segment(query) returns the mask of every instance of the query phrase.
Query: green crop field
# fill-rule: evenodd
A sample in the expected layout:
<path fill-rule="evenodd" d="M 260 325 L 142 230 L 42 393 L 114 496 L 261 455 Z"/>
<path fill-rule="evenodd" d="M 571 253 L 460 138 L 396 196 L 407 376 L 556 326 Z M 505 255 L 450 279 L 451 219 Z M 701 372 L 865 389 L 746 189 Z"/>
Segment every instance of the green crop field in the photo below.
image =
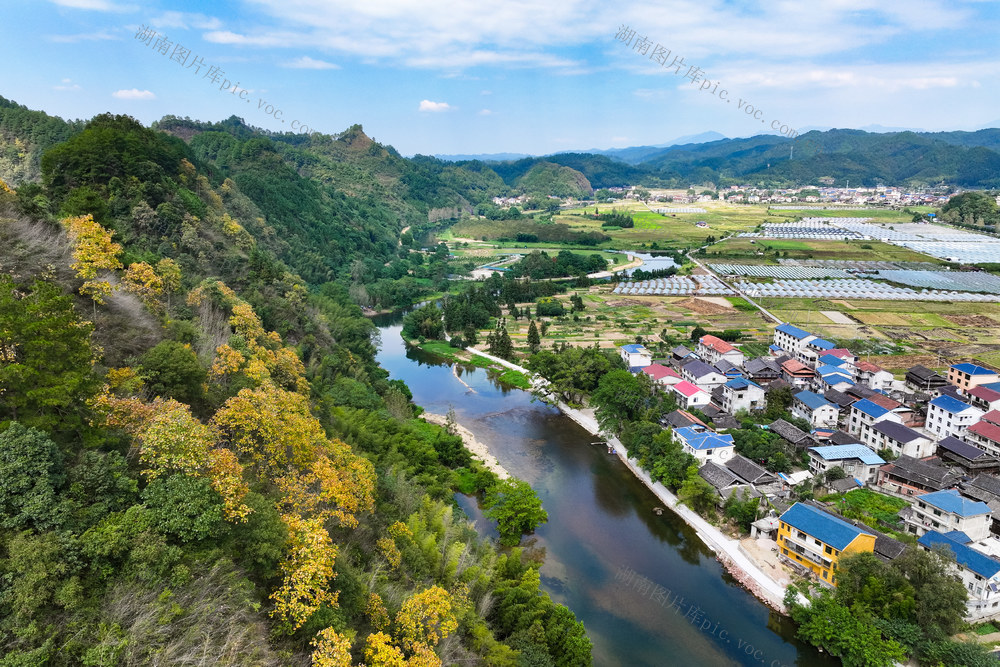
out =
<path fill-rule="evenodd" d="M 777 264 L 778 252 L 782 258 L 797 259 L 817 259 L 926 262 L 945 264 L 941 260 L 904 248 L 872 240 L 833 241 L 807 240 L 731 238 L 710 246 L 704 255 L 699 254 L 699 258 L 711 262 L 727 262 L 738 261 L 744 263 Z"/>

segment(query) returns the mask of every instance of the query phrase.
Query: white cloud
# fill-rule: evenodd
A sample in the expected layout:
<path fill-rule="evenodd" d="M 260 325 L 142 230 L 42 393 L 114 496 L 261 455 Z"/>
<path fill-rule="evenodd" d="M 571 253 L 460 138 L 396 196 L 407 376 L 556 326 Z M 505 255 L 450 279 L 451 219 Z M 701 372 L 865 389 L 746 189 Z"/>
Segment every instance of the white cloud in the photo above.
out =
<path fill-rule="evenodd" d="M 420 102 L 419 107 L 419 111 L 428 112 L 442 112 L 451 110 L 452 108 L 447 102 L 435 102 L 425 99 Z"/>
<path fill-rule="evenodd" d="M 222 23 L 218 18 L 212 17 L 199 13 L 193 13 L 174 11 L 167 11 L 162 14 L 150 20 L 150 24 L 159 28 L 168 28 L 210 30 L 214 30 L 220 28 Z"/>
<path fill-rule="evenodd" d="M 326 61 L 314 59 L 308 56 L 302 56 L 292 61 L 289 61 L 281 66 L 289 68 L 322 70 L 331 69 L 340 69 L 340 66 Z"/>
<path fill-rule="evenodd" d="M 492 114 L 496 113 L 489 109 L 484 108 L 484 109 L 479 110 L 478 115 L 485 116 L 494 115 Z"/>
<path fill-rule="evenodd" d="M 135 7 L 131 5 L 118 5 L 107 0 L 49 0 L 59 6 L 70 8 L 110 12 L 123 12 L 134 11 Z"/>
<path fill-rule="evenodd" d="M 155 99 L 155 94 L 148 90 L 139 90 L 134 88 L 132 89 L 123 89 L 113 92 L 112 96 L 119 99 L 130 100 L 148 100 Z"/>
<path fill-rule="evenodd" d="M 97 31 L 99 32 L 83 33 L 72 35 L 50 35 L 46 37 L 46 40 L 57 43 L 76 43 L 88 41 L 101 41 L 118 40 L 121 38 L 106 31 Z"/>
<path fill-rule="evenodd" d="M 60 85 L 53 86 L 53 90 L 62 91 L 77 91 L 82 89 L 80 85 L 72 82 L 72 79 L 68 78 L 63 78 Z"/>

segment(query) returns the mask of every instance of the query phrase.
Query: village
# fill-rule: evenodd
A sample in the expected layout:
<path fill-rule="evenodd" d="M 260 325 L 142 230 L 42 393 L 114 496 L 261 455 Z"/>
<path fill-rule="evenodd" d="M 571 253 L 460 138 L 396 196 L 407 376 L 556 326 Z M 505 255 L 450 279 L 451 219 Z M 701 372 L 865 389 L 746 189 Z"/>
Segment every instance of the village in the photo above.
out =
<path fill-rule="evenodd" d="M 903 379 L 804 329 L 785 323 L 777 326 L 767 356 L 748 359 L 740 349 L 714 335 L 700 336 L 694 349 L 676 346 L 668 358 L 656 360 L 643 344 L 622 345 L 618 351 L 631 373 L 648 375 L 663 391 L 671 393 L 679 408 L 663 416 L 660 423 L 697 463 L 698 473 L 715 491 L 719 507 L 730 498 L 758 498 L 767 515 L 752 522 L 751 539 L 768 547 L 755 554 L 766 573 L 768 552 L 797 576 L 835 587 L 837 564 L 842 555 L 867 552 L 888 563 L 903 553 L 908 543 L 927 550 L 946 550 L 954 557 L 953 570 L 968 591 L 966 620 L 976 623 L 1000 617 L 1000 372 L 971 363 L 953 364 L 944 376 L 918 364 L 908 369 Z M 792 391 L 791 413 L 799 427 L 782 418 L 758 427 L 776 434 L 801 457 L 801 470 L 774 473 L 737 452 L 733 432 L 744 427 L 739 417 L 764 409 L 770 392 Z M 865 521 L 843 517 L 844 495 L 861 489 L 896 501 L 897 514 Z M 787 576 L 773 575 L 782 584 Z"/>

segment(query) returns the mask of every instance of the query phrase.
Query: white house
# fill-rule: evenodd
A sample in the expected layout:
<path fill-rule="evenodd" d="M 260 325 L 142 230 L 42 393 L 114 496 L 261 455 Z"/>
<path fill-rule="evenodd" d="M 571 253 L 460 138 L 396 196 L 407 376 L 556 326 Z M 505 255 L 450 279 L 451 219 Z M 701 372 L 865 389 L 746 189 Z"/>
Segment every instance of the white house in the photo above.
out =
<path fill-rule="evenodd" d="M 970 547 L 960 533 L 929 530 L 918 539 L 918 545 L 928 550 L 934 550 L 942 545 L 950 552 L 954 559 L 953 570 L 958 576 L 968 592 L 965 619 L 971 623 L 995 618 L 1000 612 L 1000 561 L 997 560 Z"/>
<path fill-rule="evenodd" d="M 872 363 L 865 361 L 859 361 L 855 364 L 856 370 L 856 379 L 858 383 L 863 384 L 874 390 L 887 390 L 891 388 L 894 378 L 891 373 Z"/>
<path fill-rule="evenodd" d="M 839 407 L 827 400 L 823 396 L 810 391 L 802 391 L 794 394 L 791 410 L 792 414 L 808 421 L 814 427 L 836 427 L 839 416 Z"/>
<path fill-rule="evenodd" d="M 810 460 L 809 469 L 814 475 L 820 475 L 834 467 L 840 467 L 849 477 L 853 477 L 863 484 L 874 482 L 879 467 L 885 464 L 884 460 L 873 451 L 864 445 L 834 445 L 810 448 L 808 451 Z"/>
<path fill-rule="evenodd" d="M 671 386 L 671 390 L 675 392 L 677 396 L 677 403 L 683 409 L 699 408 L 711 403 L 711 394 L 707 391 L 696 386 L 685 380 Z"/>
<path fill-rule="evenodd" d="M 984 539 L 989 536 L 992 517 L 992 511 L 986 503 L 963 497 L 956 489 L 948 489 L 920 495 L 914 497 L 910 512 L 904 518 L 907 530 L 918 537 L 933 530 L 945 533 L 953 531 L 960 531 L 973 541 Z"/>
<path fill-rule="evenodd" d="M 652 378 L 654 382 L 662 386 L 669 387 L 682 381 L 681 375 L 672 369 L 661 364 L 655 363 L 642 369 L 642 372 Z"/>
<path fill-rule="evenodd" d="M 620 355 L 632 373 L 652 364 L 652 355 L 650 351 L 641 344 L 629 344 L 620 346 Z"/>
<path fill-rule="evenodd" d="M 760 386 L 753 382 L 744 378 L 734 378 L 727 381 L 722 387 L 722 409 L 734 415 L 738 410 L 757 410 L 766 407 L 765 392 Z"/>
<path fill-rule="evenodd" d="M 1000 457 L 1000 426 L 985 419 L 982 419 L 968 427 L 965 436 L 965 440 L 970 443 L 992 455 Z"/>
<path fill-rule="evenodd" d="M 689 382 L 710 392 L 714 388 L 722 385 L 729 379 L 717 369 L 703 361 L 699 360 L 692 360 L 685 364 L 681 369 L 681 374 L 683 378 Z"/>
<path fill-rule="evenodd" d="M 951 396 L 945 395 L 940 395 L 929 402 L 927 406 L 927 417 L 924 428 L 929 432 L 941 438 L 949 436 L 961 437 L 969 427 L 983 416 L 984 412 Z"/>
<path fill-rule="evenodd" d="M 724 359 L 736 366 L 741 366 L 745 358 L 741 351 L 729 343 L 713 335 L 704 335 L 699 339 L 696 350 L 700 357 L 709 363 L 714 364 L 720 360 Z"/>
<path fill-rule="evenodd" d="M 698 460 L 699 467 L 710 461 L 721 465 L 733 457 L 735 451 L 733 436 L 726 434 L 719 434 L 699 426 L 677 428 L 673 432 L 673 438 L 682 445 L 683 451 L 692 455 Z"/>
<path fill-rule="evenodd" d="M 889 420 L 884 420 L 875 423 L 871 429 L 866 429 L 861 437 L 865 444 L 876 451 L 886 449 L 892 452 L 897 457 L 904 455 L 917 459 L 921 459 L 933 455 L 936 448 L 936 443 L 933 439 L 906 426 Z"/>
<path fill-rule="evenodd" d="M 902 417 L 894 412 L 867 399 L 863 399 L 852 404 L 849 418 L 847 422 L 847 432 L 860 438 L 865 442 L 871 441 L 875 439 L 871 432 L 875 424 L 882 421 L 891 421 L 902 425 Z"/>
<path fill-rule="evenodd" d="M 818 337 L 788 323 L 784 323 L 776 327 L 774 334 L 774 344 L 789 353 L 796 356 L 809 342 Z"/>

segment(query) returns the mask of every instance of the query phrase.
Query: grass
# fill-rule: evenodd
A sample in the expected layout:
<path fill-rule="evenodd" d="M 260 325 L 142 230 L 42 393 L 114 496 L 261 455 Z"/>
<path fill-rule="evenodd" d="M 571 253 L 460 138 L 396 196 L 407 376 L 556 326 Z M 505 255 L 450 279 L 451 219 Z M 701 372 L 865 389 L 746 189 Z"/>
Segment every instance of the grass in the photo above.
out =
<path fill-rule="evenodd" d="M 497 379 L 506 384 L 525 390 L 531 390 L 531 382 L 525 374 L 519 371 L 512 369 L 506 369 L 502 372 L 497 372 Z"/>
<path fill-rule="evenodd" d="M 997 626 L 990 622 L 986 622 L 981 624 L 974 626 L 973 630 L 975 634 L 981 636 L 986 635 L 1000 631 Z"/>
<path fill-rule="evenodd" d="M 731 238 L 710 246 L 705 255 L 697 255 L 703 261 L 725 263 L 736 261 L 759 264 L 778 264 L 778 252 L 783 258 L 796 259 L 826 259 L 868 261 L 893 261 L 928 262 L 945 265 L 944 261 L 901 247 L 873 240 L 832 241 L 810 240 Z"/>
<path fill-rule="evenodd" d="M 842 514 L 847 518 L 855 518 L 869 524 L 873 520 L 897 528 L 901 528 L 898 514 L 900 510 L 909 505 L 905 500 L 881 494 L 865 489 L 855 489 L 845 494 L 843 498 L 845 506 L 840 507 Z"/>

